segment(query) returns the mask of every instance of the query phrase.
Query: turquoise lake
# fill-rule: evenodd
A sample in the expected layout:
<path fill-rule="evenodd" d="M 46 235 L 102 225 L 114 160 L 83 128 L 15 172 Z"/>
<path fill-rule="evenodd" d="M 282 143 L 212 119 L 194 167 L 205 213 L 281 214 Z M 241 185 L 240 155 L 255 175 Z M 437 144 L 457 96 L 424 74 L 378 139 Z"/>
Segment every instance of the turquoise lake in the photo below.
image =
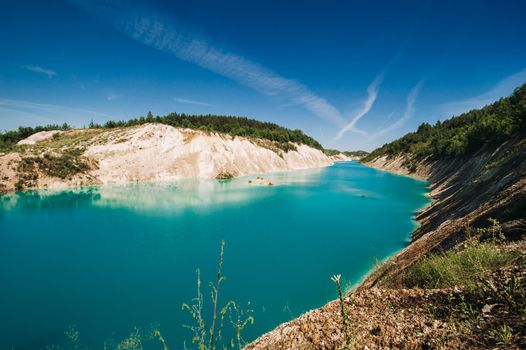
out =
<path fill-rule="evenodd" d="M 145 335 L 152 326 L 159 327 L 171 349 L 191 348 L 191 332 L 182 325 L 193 325 L 191 318 L 181 308 L 182 303 L 191 303 L 196 294 L 196 269 L 200 268 L 205 307 L 210 307 L 208 281 L 215 281 L 221 240 L 226 240 L 223 271 L 226 278 L 221 287 L 220 304 L 235 299 L 243 308 L 252 310 L 255 323 L 243 332 L 245 340 L 251 340 L 281 323 L 336 298 L 337 294 L 331 275 L 341 274 L 347 288 L 362 279 L 377 259 L 384 259 L 408 245 L 416 224 L 413 214 L 428 203 L 426 183 L 372 169 L 355 162 L 346 162 L 322 169 L 262 175 L 276 182 L 276 186 L 255 186 L 247 183 L 253 176 L 222 182 L 211 180 L 189 180 L 160 184 L 112 185 L 61 191 L 38 191 L 0 196 L 0 349 L 38 349 L 63 342 L 65 330 L 74 324 L 80 333 L 81 342 L 93 348 L 102 349 L 105 340 L 121 340 L 137 327 Z M 145 340 L 145 348 L 160 349 L 159 344 Z"/>

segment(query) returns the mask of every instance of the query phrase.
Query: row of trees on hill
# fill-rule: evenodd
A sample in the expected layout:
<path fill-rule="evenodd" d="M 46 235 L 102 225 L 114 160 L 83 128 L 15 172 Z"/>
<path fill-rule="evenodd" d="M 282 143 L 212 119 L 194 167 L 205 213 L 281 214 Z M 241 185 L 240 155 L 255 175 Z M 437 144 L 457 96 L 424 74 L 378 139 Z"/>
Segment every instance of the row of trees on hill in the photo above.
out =
<path fill-rule="evenodd" d="M 153 116 L 150 111 L 146 117 L 143 116 L 125 121 L 116 121 L 110 120 L 103 124 L 97 124 L 92 121 L 89 125 L 90 128 L 105 128 L 107 129 L 140 125 L 148 123 L 161 123 L 176 127 L 193 129 L 205 131 L 225 133 L 235 136 L 240 136 L 264 139 L 277 142 L 279 147 L 286 151 L 294 147 L 288 143 L 290 142 L 307 145 L 322 150 L 323 148 L 319 142 L 304 133 L 298 129 L 291 130 L 269 122 L 263 122 L 244 117 L 209 115 L 201 115 L 195 116 L 175 113 L 171 113 L 165 116 Z M 19 127 L 17 130 L 0 133 L 0 150 L 5 150 L 10 148 L 19 141 L 37 132 L 51 130 L 67 130 L 71 128 L 69 124 L 57 125 L 51 125 L 32 127 Z"/>
<path fill-rule="evenodd" d="M 71 125 L 65 123 L 61 125 L 55 124 L 51 124 L 43 126 L 30 127 L 26 127 L 20 126 L 17 130 L 7 131 L 0 133 L 0 151 L 5 150 L 10 148 L 18 142 L 30 136 L 35 133 L 43 131 L 56 130 L 60 130 L 65 131 L 71 129 Z"/>
<path fill-rule="evenodd" d="M 295 142 L 293 143 L 304 144 L 319 149 L 323 149 L 320 143 L 298 129 L 291 130 L 269 122 L 264 122 L 244 117 L 210 115 L 197 115 L 197 116 L 175 113 L 171 113 L 163 117 L 159 116 L 154 117 L 150 111 L 147 116 L 131 119 L 127 121 L 109 121 L 102 125 L 91 123 L 89 127 L 96 128 L 112 128 L 139 125 L 147 123 L 160 123 L 176 127 L 193 129 L 214 132 L 226 133 L 235 136 L 241 136 L 259 138 L 282 143 Z"/>
<path fill-rule="evenodd" d="M 372 152 L 364 160 L 372 160 L 383 155 L 392 156 L 403 153 L 411 154 L 417 159 L 428 157 L 435 159 L 441 159 L 458 156 L 467 156 L 486 145 L 498 145 L 516 133 L 526 133 L 526 83 L 515 90 L 512 95 L 480 109 L 470 111 L 442 122 L 438 121 L 435 125 L 424 123 L 419 126 L 416 132 L 409 133 L 396 141 L 386 144 Z"/>

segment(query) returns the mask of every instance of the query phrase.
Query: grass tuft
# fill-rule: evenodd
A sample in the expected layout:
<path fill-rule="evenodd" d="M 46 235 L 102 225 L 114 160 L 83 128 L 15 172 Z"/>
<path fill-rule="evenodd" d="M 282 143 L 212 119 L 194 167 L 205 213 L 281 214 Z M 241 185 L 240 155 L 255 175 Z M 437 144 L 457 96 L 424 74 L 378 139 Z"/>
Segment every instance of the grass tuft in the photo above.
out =
<path fill-rule="evenodd" d="M 475 287 L 477 282 L 486 275 L 489 271 L 508 264 L 513 260 L 513 255 L 504 253 L 497 249 L 495 245 L 488 243 L 473 242 L 464 249 L 459 251 L 451 251 L 444 253 L 436 254 L 425 258 L 411 267 L 405 274 L 404 279 L 405 284 L 411 287 L 432 288 L 451 288 L 457 286 L 461 286 L 469 288 Z"/>

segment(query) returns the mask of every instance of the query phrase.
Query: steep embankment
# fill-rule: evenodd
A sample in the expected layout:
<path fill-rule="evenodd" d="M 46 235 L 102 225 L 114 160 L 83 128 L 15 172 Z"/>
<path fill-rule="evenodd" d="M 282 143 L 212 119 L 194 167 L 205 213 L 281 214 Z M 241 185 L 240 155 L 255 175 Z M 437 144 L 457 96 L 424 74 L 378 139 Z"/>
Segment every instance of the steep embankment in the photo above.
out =
<path fill-rule="evenodd" d="M 413 234 L 413 244 L 395 257 L 380 271 L 368 278 L 362 288 L 372 285 L 396 283 L 401 272 L 423 256 L 432 252 L 450 249 L 468 238 L 470 228 L 485 226 L 489 218 L 498 219 L 511 237 L 516 238 L 524 233 L 523 221 L 526 217 L 526 84 L 515 90 L 513 94 L 481 109 L 472 111 L 433 126 L 424 123 L 417 130 L 371 153 L 365 160 L 368 165 L 389 171 L 429 180 L 433 203 L 416 216 L 421 225 Z"/>
<path fill-rule="evenodd" d="M 414 232 L 409 246 L 373 271 L 356 290 L 343 300 L 346 322 L 342 320 L 341 307 L 336 301 L 282 325 L 248 345 L 245 349 L 334 349 L 338 348 L 373 349 L 393 348 L 400 349 L 501 348 L 526 348 L 526 190 L 526 84 L 516 90 L 514 94 L 482 109 L 473 111 L 434 126 L 423 124 L 418 130 L 376 150 L 364 159 L 364 164 L 380 169 L 429 181 L 433 202 L 416 215 L 420 225 Z"/>
<path fill-rule="evenodd" d="M 369 276 L 360 288 L 367 288 L 371 286 L 392 285 L 398 284 L 404 270 L 429 253 L 450 249 L 468 238 L 470 228 L 485 226 L 489 218 L 497 219 L 511 238 L 517 238 L 524 234 L 524 224 L 521 220 L 526 218 L 526 139 L 519 135 L 515 135 L 497 147 L 486 146 L 468 157 L 457 157 L 445 160 L 412 160 L 411 155 L 399 155 L 395 157 L 382 156 L 365 164 L 385 170 L 426 179 L 430 182 L 431 195 L 433 202 L 415 216 L 421 225 L 413 232 L 413 243 L 394 257 L 379 270 Z"/>
<path fill-rule="evenodd" d="M 129 182 L 134 181 L 166 181 L 184 178 L 227 178 L 259 173 L 321 167 L 330 165 L 334 162 L 320 150 L 303 144 L 290 144 L 290 149 L 285 151 L 276 142 L 258 138 L 251 138 L 198 130 L 184 129 L 158 123 L 152 123 L 136 126 L 107 129 L 98 128 L 90 129 L 76 129 L 57 133 L 46 131 L 21 141 L 15 152 L 10 152 L 0 156 L 0 187 L 5 191 L 28 188 L 53 188 L 80 185 Z"/>

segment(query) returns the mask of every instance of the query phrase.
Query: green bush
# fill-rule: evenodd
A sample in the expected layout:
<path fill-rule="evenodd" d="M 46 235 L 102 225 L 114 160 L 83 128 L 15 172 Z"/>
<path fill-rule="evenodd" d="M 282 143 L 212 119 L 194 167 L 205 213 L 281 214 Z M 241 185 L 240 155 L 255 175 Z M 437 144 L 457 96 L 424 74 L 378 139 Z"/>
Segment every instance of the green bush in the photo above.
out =
<path fill-rule="evenodd" d="M 52 177 L 57 177 L 63 179 L 69 178 L 79 173 L 90 170 L 90 166 L 82 160 L 81 156 L 82 150 L 73 149 L 65 152 L 59 155 L 54 155 L 47 153 L 40 157 L 27 157 L 22 159 L 18 166 L 18 171 L 22 174 L 29 174 L 37 176 L 37 170 L 39 170 L 45 174 Z"/>
<path fill-rule="evenodd" d="M 297 151 L 297 147 L 292 143 L 288 142 L 281 142 L 277 144 L 277 146 L 278 148 L 285 152 L 293 151 Z"/>
<path fill-rule="evenodd" d="M 80 160 L 75 154 L 65 153 L 58 157 L 47 155 L 40 162 L 39 166 L 50 176 L 65 179 L 79 173 L 84 172 L 90 169 L 88 165 Z"/>

